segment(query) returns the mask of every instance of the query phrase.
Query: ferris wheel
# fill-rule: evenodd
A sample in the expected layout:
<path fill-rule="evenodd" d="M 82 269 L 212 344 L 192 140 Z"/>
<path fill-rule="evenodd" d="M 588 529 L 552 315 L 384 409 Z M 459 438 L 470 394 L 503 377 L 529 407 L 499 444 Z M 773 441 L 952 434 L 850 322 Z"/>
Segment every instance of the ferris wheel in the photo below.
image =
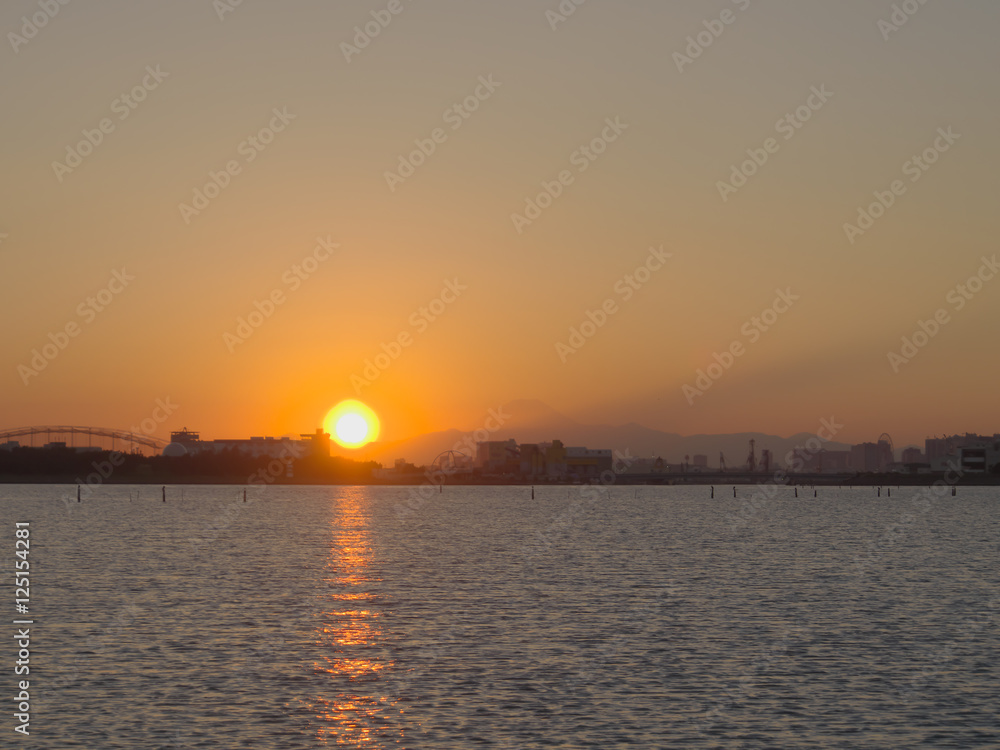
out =
<path fill-rule="evenodd" d="M 441 453 L 435 458 L 431 465 L 432 469 L 438 469 L 447 472 L 453 472 L 458 470 L 471 468 L 473 458 L 459 451 L 449 450 Z"/>

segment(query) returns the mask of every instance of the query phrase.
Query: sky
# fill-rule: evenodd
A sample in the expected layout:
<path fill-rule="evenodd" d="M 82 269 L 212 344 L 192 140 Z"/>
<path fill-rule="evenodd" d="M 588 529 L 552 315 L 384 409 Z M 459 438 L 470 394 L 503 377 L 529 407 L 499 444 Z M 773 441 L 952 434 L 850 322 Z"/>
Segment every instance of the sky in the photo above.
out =
<path fill-rule="evenodd" d="M 888 431 L 899 445 L 943 433 L 999 431 L 997 322 L 1000 318 L 998 251 L 1000 6 L 993 1 L 755 0 L 588 2 L 415 0 L 337 3 L 216 0 L 8 1 L 0 10 L 2 92 L 0 208 L 0 428 L 61 423 L 126 428 L 155 417 L 158 438 L 185 425 L 212 439 L 311 432 L 341 399 L 358 398 L 377 411 L 386 441 L 442 429 L 482 427 L 491 409 L 515 399 L 537 399 L 583 422 L 643 425 L 678 433 L 815 431 L 830 416 L 845 426 L 837 440 L 861 443 Z"/>

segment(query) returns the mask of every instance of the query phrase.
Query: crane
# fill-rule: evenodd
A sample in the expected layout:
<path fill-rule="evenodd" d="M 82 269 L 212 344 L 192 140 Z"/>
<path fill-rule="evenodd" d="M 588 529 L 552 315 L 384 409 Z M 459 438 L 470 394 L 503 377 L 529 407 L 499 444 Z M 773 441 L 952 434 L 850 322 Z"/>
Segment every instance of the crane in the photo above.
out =
<path fill-rule="evenodd" d="M 755 440 L 750 438 L 749 445 L 749 453 L 746 464 L 748 471 L 752 473 L 756 471 L 757 464 L 755 450 Z"/>

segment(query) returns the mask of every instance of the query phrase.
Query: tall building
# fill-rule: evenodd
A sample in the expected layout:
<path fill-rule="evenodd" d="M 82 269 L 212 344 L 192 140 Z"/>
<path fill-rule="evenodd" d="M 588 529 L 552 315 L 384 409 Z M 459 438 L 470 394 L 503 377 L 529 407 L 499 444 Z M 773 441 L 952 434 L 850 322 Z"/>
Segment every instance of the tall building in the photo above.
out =
<path fill-rule="evenodd" d="M 544 444 L 545 452 L 546 472 L 549 477 L 558 478 L 563 478 L 566 474 L 566 449 L 560 440 L 553 440 L 550 444 Z"/>
<path fill-rule="evenodd" d="M 962 453 L 964 449 L 986 449 L 985 457 L 988 464 L 990 447 L 1000 443 L 1000 434 L 994 434 L 992 437 L 969 433 L 963 435 L 956 435 L 930 439 L 925 440 L 926 460 L 931 466 L 931 471 L 942 471 L 952 468 L 960 468 L 963 464 Z M 987 464 L 986 471 L 991 470 L 992 466 Z M 972 465 L 978 465 L 978 461 L 974 461 Z M 972 467 L 971 471 L 979 470 Z"/>
<path fill-rule="evenodd" d="M 959 450 L 959 465 L 962 471 L 975 473 L 992 472 L 1000 466 L 1000 439 L 994 440 L 989 439 L 962 446 Z"/>
<path fill-rule="evenodd" d="M 886 439 L 884 440 L 880 437 L 877 443 L 879 472 L 887 472 L 895 462 L 894 448 L 890 438 L 885 434 Z"/>
<path fill-rule="evenodd" d="M 533 477 L 545 474 L 545 455 L 538 444 L 520 444 L 520 473 L 522 476 Z"/>
<path fill-rule="evenodd" d="M 876 443 L 868 442 L 852 446 L 851 451 L 851 466 L 854 471 L 865 473 L 878 472 L 882 470 L 882 466 L 884 454 L 884 449 L 880 448 L 880 444 Z"/>
<path fill-rule="evenodd" d="M 516 471 L 513 467 L 519 466 L 519 456 L 517 444 L 514 438 L 506 441 L 485 441 L 477 443 L 475 466 L 488 473 Z"/>
<path fill-rule="evenodd" d="M 852 468 L 851 461 L 851 451 L 847 450 L 840 451 L 826 450 L 821 450 L 815 454 L 816 472 L 839 473 L 849 472 Z"/>
<path fill-rule="evenodd" d="M 952 449 L 949 438 L 929 438 L 925 440 L 925 456 L 928 463 L 934 463 L 948 455 Z"/>
<path fill-rule="evenodd" d="M 312 455 L 319 457 L 329 457 L 331 445 L 331 436 L 322 429 L 318 427 L 314 433 L 306 434 L 301 434 L 300 437 L 304 439 L 299 442 L 304 444 L 308 443 Z"/>

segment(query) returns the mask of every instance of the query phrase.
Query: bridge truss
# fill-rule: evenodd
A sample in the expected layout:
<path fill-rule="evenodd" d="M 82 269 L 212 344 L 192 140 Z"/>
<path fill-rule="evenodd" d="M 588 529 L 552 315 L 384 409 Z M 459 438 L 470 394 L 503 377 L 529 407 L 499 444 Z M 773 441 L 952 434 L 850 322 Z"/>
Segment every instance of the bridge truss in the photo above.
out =
<path fill-rule="evenodd" d="M 35 446 L 37 436 L 46 436 L 43 442 L 39 437 L 38 442 L 42 445 L 53 442 L 53 435 L 57 438 L 56 442 L 66 442 L 73 447 L 84 447 L 77 443 L 76 436 L 85 436 L 87 441 L 86 446 L 93 447 L 94 438 L 111 440 L 111 450 L 124 450 L 128 445 L 128 451 L 133 453 L 138 445 L 159 452 L 167 445 L 167 441 L 142 433 L 111 428 L 59 425 L 46 425 L 0 430 L 0 443 L 27 437 L 29 446 Z M 69 440 L 58 439 L 69 436 Z M 23 446 L 24 440 L 18 440 Z"/>

